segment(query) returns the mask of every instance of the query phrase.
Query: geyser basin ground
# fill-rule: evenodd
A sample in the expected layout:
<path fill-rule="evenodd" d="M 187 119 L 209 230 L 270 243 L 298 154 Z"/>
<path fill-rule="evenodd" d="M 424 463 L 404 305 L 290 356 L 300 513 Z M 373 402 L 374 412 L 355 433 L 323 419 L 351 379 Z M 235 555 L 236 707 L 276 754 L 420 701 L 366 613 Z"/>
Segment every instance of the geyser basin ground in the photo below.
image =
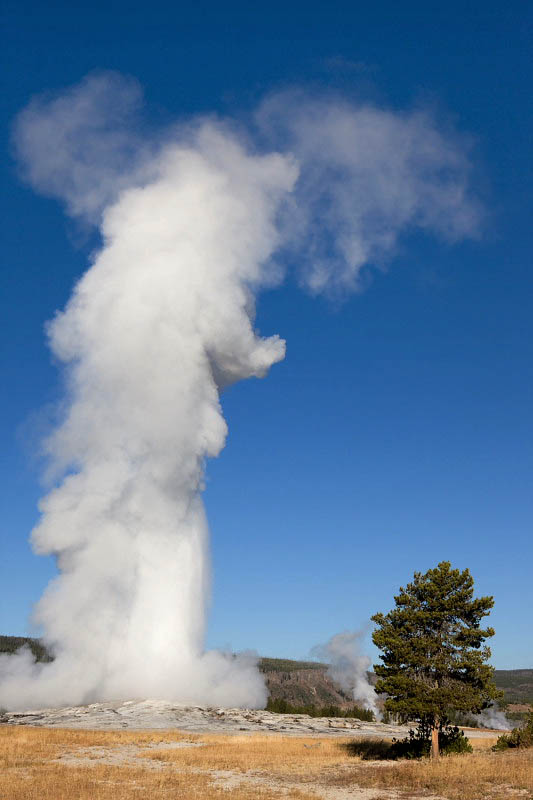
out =
<path fill-rule="evenodd" d="M 218 733 L 267 732 L 298 736 L 403 737 L 407 735 L 408 726 L 387 725 L 379 722 L 366 722 L 355 719 L 335 718 L 312 718 L 307 715 L 277 714 L 263 710 L 229 709 L 184 705 L 158 700 L 143 700 L 97 703 L 81 706 L 35 710 L 20 712 L 6 712 L 0 721 L 9 724 L 101 730 L 138 729 L 171 729 L 199 733 Z M 468 731 L 469 738 L 493 738 L 496 734 L 490 730 L 472 729 Z"/>

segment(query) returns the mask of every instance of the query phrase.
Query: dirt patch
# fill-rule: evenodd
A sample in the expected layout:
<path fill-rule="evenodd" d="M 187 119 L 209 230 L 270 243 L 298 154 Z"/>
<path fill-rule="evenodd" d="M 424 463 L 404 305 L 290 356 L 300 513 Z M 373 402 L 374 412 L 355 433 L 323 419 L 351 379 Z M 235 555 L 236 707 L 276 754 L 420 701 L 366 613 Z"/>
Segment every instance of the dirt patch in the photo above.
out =
<path fill-rule="evenodd" d="M 108 746 L 99 746 L 79 747 L 74 750 L 62 753 L 57 760 L 65 765 L 74 766 L 81 766 L 102 765 L 139 767 L 139 758 L 144 754 L 145 761 L 142 766 L 149 769 L 161 769 L 162 762 L 146 758 L 146 752 L 151 749 L 159 751 L 178 749 L 186 747 L 197 747 L 202 746 L 203 742 L 193 741 L 175 741 L 171 742 L 162 742 L 134 745 L 136 744 L 118 744 L 112 747 Z"/>

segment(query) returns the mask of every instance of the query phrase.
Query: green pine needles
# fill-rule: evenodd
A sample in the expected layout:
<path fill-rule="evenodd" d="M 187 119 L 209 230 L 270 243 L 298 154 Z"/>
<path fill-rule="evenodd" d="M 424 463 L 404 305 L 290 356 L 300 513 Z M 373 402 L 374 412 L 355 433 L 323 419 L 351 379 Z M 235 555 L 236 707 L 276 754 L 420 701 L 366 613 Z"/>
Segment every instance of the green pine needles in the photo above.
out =
<path fill-rule="evenodd" d="M 450 562 L 444 561 L 424 574 L 416 572 L 412 581 L 395 598 L 395 608 L 387 614 L 378 613 L 371 618 L 377 626 L 372 636 L 374 644 L 382 651 L 382 664 L 374 666 L 378 681 L 375 688 L 377 692 L 386 694 L 385 710 L 406 721 L 418 721 L 419 731 L 428 731 L 432 757 L 439 757 L 439 731 L 448 726 L 450 712 L 478 713 L 502 695 L 493 684 L 493 668 L 487 663 L 491 651 L 483 642 L 495 634 L 491 627 L 481 628 L 481 622 L 495 605 L 492 597 L 473 598 L 474 582 L 469 570 L 452 569 Z"/>

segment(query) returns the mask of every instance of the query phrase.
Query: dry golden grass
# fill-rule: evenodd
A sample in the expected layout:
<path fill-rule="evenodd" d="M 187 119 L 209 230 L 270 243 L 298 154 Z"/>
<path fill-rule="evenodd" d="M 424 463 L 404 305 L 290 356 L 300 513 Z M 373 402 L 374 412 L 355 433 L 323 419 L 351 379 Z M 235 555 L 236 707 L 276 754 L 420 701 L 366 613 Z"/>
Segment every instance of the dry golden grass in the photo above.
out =
<path fill-rule="evenodd" d="M 341 786 L 357 785 L 383 789 L 394 789 L 408 792 L 410 797 L 428 794 L 433 794 L 453 800 L 509 800 L 513 797 L 533 798 L 533 750 L 521 750 L 493 753 L 486 746 L 477 748 L 473 755 L 454 755 L 442 757 L 437 763 L 429 760 L 392 762 L 387 770 L 370 762 L 352 771 L 329 776 L 328 785 Z"/>
<path fill-rule="evenodd" d="M 470 739 L 470 743 L 474 751 L 475 752 L 492 750 L 490 749 L 496 744 L 497 740 L 497 736 L 489 738 L 480 738 L 476 739 L 472 738 Z"/>
<path fill-rule="evenodd" d="M 278 736 L 239 736 L 233 737 L 207 736 L 201 738 L 207 743 L 204 747 L 191 750 L 165 751 L 152 751 L 148 757 L 203 769 L 222 769 L 243 772 L 265 772 L 281 783 L 285 778 L 293 782 L 299 779 L 303 785 L 321 783 L 329 786 L 346 787 L 355 786 L 404 791 L 412 797 L 414 793 L 435 794 L 455 800 L 502 799 L 511 797 L 514 790 L 529 790 L 533 799 L 533 752 L 492 753 L 490 749 L 497 738 L 473 739 L 474 754 L 444 757 L 436 764 L 426 760 L 419 762 L 392 762 L 376 764 L 349 757 L 343 746 L 346 740 L 330 739 L 303 739 Z"/>
<path fill-rule="evenodd" d="M 155 750 L 142 753 L 147 757 L 188 768 L 203 769 L 231 770 L 238 772 L 268 772 L 269 776 L 278 777 L 315 774 L 329 768 L 345 764 L 347 760 L 347 755 L 341 744 L 343 740 L 328 738 L 324 739 L 292 737 L 273 734 L 265 735 L 256 734 L 252 735 L 201 735 L 202 747 L 176 750 Z"/>
<path fill-rule="evenodd" d="M 125 731 L 85 730 L 23 726 L 0 725 L 0 758 L 4 758 L 6 753 L 16 749 L 29 742 L 34 749 L 41 747 L 49 751 L 53 748 L 101 746 L 124 744 L 148 745 L 171 741 L 189 741 L 199 738 L 193 734 L 189 734 L 175 731 L 165 731 L 151 730 L 143 731 L 129 730 Z"/>
<path fill-rule="evenodd" d="M 78 752 L 84 757 L 89 747 L 107 748 L 111 752 L 119 751 L 121 747 L 132 745 L 146 746 L 161 743 L 197 739 L 198 737 L 172 732 L 92 731 L 0 726 L 0 799 L 5 800 L 111 800 L 129 800 L 136 797 L 154 800 L 167 800 L 177 798 L 181 800 L 228 800 L 228 791 L 215 785 L 210 774 L 185 768 L 176 769 L 176 765 L 160 763 L 160 769 L 147 769 L 140 757 L 138 767 L 108 765 L 89 759 L 83 767 L 61 762 L 60 756 L 65 754 L 74 755 Z M 316 796 L 297 790 L 290 790 L 287 795 L 265 787 L 232 786 L 231 797 L 237 800 L 278 800 L 282 796 L 294 800 L 316 800 Z"/>
<path fill-rule="evenodd" d="M 323 795 L 321 790 L 336 790 L 339 798 L 356 786 L 377 789 L 383 798 L 391 798 L 395 791 L 407 798 L 435 795 L 453 800 L 506 800 L 515 796 L 514 790 L 529 790 L 520 796 L 526 800 L 533 798 L 533 751 L 493 753 L 489 749 L 494 739 L 471 740 L 476 749 L 473 755 L 444 757 L 438 762 L 362 762 L 348 754 L 343 745 L 347 740 L 286 737 L 281 735 L 195 735 L 170 731 L 92 731 L 0 726 L 0 799 L 6 800 L 125 800 L 138 797 L 153 800 L 228 800 L 279 800 L 282 796 L 294 800 L 315 800 Z M 202 746 L 165 749 L 165 744 L 187 742 L 201 742 Z M 105 763 L 110 758 L 118 759 L 116 764 Z"/>

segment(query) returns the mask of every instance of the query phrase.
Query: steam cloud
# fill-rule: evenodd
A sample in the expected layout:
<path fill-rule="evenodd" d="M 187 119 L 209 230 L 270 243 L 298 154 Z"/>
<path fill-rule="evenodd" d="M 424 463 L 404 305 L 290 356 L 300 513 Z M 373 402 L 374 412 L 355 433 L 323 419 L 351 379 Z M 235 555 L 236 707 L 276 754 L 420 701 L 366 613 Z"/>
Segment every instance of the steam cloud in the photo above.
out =
<path fill-rule="evenodd" d="M 298 260 L 302 285 L 313 292 L 347 292 L 359 288 L 362 267 L 391 258 L 400 234 L 418 225 L 452 240 L 476 232 L 480 214 L 467 192 L 468 160 L 461 142 L 441 134 L 428 114 L 398 113 L 328 97 L 314 98 L 301 92 L 270 96 L 245 123 L 211 117 L 190 119 L 154 132 L 142 118 L 142 92 L 136 82 L 113 73 L 94 74 L 61 95 L 34 99 L 16 120 L 14 140 L 24 177 L 39 192 L 62 199 L 69 214 L 99 227 L 102 245 L 65 307 L 47 326 L 51 351 L 64 366 L 67 390 L 62 421 L 45 444 L 56 486 L 40 501 L 41 521 L 31 535 L 36 553 L 56 555 L 59 572 L 36 607 L 35 619 L 56 659 L 50 664 L 34 664 L 28 652 L 0 659 L 0 704 L 10 709 L 131 697 L 165 698 L 188 702 L 259 707 L 267 700 L 264 684 L 249 656 L 233 657 L 204 649 L 204 627 L 209 589 L 208 535 L 201 495 L 205 459 L 220 454 L 227 432 L 218 394 L 228 384 L 252 376 L 261 377 L 285 354 L 285 344 L 277 335 L 262 339 L 254 328 L 254 300 L 260 289 L 283 279 L 280 263 Z"/>
<path fill-rule="evenodd" d="M 377 696 L 368 678 L 368 671 L 371 665 L 371 659 L 361 652 L 362 631 L 346 631 L 332 636 L 326 644 L 315 646 L 311 651 L 313 656 L 329 664 L 328 675 L 346 691 L 352 694 L 354 701 L 361 703 L 363 707 L 374 712 L 376 718 L 380 719 L 380 714 L 377 704 Z"/>
<path fill-rule="evenodd" d="M 473 716 L 480 726 L 496 730 L 510 730 L 513 726 L 508 719 L 505 713 L 497 708 L 496 704 L 493 704 L 486 709 L 485 709 L 480 713 Z"/>

